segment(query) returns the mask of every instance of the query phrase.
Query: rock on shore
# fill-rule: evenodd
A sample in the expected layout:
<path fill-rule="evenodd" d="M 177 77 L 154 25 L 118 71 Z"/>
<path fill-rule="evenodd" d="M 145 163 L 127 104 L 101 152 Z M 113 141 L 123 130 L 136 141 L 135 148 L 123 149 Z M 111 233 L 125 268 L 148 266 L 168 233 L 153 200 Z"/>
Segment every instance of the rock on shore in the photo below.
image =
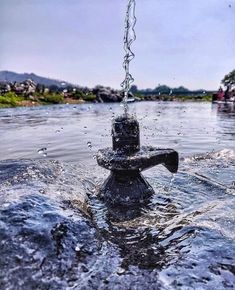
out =
<path fill-rule="evenodd" d="M 121 102 L 123 98 L 123 94 L 121 91 L 115 90 L 109 87 L 97 86 L 92 90 L 92 92 L 95 96 L 96 94 L 97 101 L 102 103 L 107 102 Z M 132 93 L 129 93 L 129 97 L 131 98 L 135 98 L 134 97 Z"/>

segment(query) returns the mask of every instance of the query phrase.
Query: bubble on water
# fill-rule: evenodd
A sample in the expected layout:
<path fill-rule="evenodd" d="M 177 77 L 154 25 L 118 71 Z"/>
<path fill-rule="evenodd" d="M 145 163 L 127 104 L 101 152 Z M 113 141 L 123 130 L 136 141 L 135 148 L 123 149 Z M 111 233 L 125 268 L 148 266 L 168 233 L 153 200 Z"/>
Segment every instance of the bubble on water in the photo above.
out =
<path fill-rule="evenodd" d="M 89 142 L 88 140 L 87 145 L 90 150 L 92 147 L 92 145 L 90 141 Z"/>
<path fill-rule="evenodd" d="M 47 149 L 48 148 L 44 147 L 40 149 L 39 148 L 37 152 L 39 153 L 37 154 L 43 155 L 45 158 L 47 155 Z"/>

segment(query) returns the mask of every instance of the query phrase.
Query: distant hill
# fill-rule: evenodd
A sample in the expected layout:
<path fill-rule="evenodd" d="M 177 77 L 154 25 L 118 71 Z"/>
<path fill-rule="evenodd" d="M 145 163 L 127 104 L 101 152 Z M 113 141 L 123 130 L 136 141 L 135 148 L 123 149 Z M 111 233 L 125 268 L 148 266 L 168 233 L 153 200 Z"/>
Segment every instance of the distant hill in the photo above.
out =
<path fill-rule="evenodd" d="M 63 82 L 63 85 L 72 85 L 72 84 L 61 80 L 57 80 L 39 76 L 33 73 L 19 73 L 8 71 L 0 71 L 0 82 L 6 81 L 11 82 L 22 82 L 28 79 L 30 79 L 34 81 L 35 83 L 40 84 L 47 86 L 55 85 L 61 87 Z"/>

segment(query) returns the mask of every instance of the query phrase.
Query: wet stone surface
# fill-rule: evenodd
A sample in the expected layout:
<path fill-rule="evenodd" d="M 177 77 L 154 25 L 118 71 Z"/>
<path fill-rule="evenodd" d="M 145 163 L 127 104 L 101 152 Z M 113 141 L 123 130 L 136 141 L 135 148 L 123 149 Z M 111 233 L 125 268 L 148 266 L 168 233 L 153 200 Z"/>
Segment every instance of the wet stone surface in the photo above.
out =
<path fill-rule="evenodd" d="M 160 172 L 162 177 L 157 180 L 152 172 L 147 176 L 147 180 L 152 184 L 156 194 L 152 196 L 148 202 L 137 208 L 107 208 L 97 196 L 97 189 L 102 181 L 94 178 L 99 174 L 94 170 L 86 172 L 84 166 L 65 165 L 56 161 L 8 160 L 0 161 L 0 289 L 132 289 L 233 289 L 235 282 L 235 258 L 234 216 L 235 208 L 232 173 L 234 169 L 234 163 L 223 157 L 219 158 L 214 154 L 207 158 L 201 158 L 194 167 L 195 157 L 182 160 L 182 166 L 172 189 L 165 189 L 168 172 Z M 218 184 L 208 176 L 216 178 L 215 169 L 224 165 L 224 176 L 228 183 Z M 200 175 L 198 175 L 198 166 L 201 166 Z"/>

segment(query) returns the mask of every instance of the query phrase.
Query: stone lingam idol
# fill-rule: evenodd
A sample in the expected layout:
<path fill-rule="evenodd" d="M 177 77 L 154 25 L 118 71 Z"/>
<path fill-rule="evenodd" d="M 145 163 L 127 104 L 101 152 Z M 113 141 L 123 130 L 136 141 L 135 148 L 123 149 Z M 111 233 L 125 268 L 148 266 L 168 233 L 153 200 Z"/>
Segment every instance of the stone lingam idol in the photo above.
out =
<path fill-rule="evenodd" d="M 97 161 L 99 165 L 111 171 L 110 175 L 101 188 L 100 193 L 102 198 L 109 204 L 132 205 L 140 203 L 144 201 L 154 193 L 153 189 L 150 185 L 144 178 L 140 172 L 159 164 L 163 164 L 171 173 L 176 173 L 178 169 L 178 153 L 171 149 L 161 149 L 150 146 L 140 146 L 139 122 L 135 118 L 129 115 L 118 116 L 113 122 L 112 127 L 112 134 L 113 148 L 106 148 L 98 151 L 97 157 Z"/>

